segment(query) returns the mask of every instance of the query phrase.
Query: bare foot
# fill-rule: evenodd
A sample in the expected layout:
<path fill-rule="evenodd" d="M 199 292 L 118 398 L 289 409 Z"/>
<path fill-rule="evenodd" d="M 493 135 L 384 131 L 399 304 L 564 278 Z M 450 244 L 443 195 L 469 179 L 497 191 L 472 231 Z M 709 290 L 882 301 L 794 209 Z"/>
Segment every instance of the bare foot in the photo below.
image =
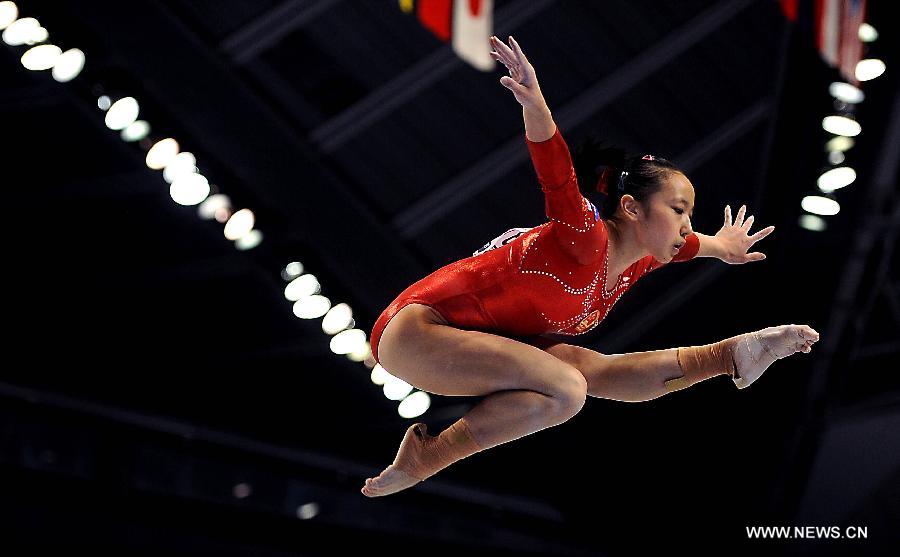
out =
<path fill-rule="evenodd" d="M 422 465 L 422 456 L 426 443 L 435 438 L 427 434 L 427 426 L 422 423 L 416 423 L 409 427 L 403 439 L 393 464 L 389 466 L 375 478 L 367 478 L 361 492 L 368 497 L 375 497 L 387 495 L 409 488 L 425 479 L 421 471 Z M 417 467 L 420 471 L 416 473 Z"/>
<path fill-rule="evenodd" d="M 735 337 L 736 342 L 732 345 L 732 353 L 736 370 L 733 380 L 737 387 L 742 389 L 747 387 L 759 378 L 766 369 L 777 360 L 801 351 L 808 354 L 811 350 L 811 346 L 819 340 L 819 333 L 807 325 L 781 325 L 742 335 Z"/>

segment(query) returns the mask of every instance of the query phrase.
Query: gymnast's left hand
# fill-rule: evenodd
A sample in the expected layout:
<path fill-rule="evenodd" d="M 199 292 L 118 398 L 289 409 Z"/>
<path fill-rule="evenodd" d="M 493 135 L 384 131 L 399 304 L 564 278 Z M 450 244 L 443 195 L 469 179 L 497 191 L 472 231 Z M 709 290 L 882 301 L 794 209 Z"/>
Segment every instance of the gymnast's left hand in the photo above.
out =
<path fill-rule="evenodd" d="M 719 259 L 730 264 L 742 264 L 755 261 L 760 261 L 766 258 L 765 254 L 758 252 L 747 252 L 755 243 L 769 235 L 774 230 L 774 226 L 770 226 L 750 235 L 748 233 L 755 217 L 750 216 L 745 219 L 746 205 L 742 205 L 732 223 L 731 206 L 726 204 L 724 226 L 714 235 L 720 247 Z"/>

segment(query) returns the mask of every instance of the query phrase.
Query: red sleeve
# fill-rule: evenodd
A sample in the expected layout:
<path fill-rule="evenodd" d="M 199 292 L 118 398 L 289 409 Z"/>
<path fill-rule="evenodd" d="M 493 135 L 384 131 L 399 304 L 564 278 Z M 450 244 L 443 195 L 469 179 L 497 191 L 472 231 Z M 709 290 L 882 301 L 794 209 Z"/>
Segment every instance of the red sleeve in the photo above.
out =
<path fill-rule="evenodd" d="M 685 243 L 679 251 L 670 262 L 680 262 L 687 261 L 696 257 L 700 247 L 699 237 L 695 233 L 691 233 L 685 238 Z M 647 256 L 647 266 L 644 273 L 650 272 L 668 264 L 661 262 L 651 256 Z"/>
<path fill-rule="evenodd" d="M 575 251 L 584 250 L 595 245 L 588 241 L 585 234 L 593 229 L 596 222 L 600 217 L 596 207 L 580 193 L 569 149 L 558 127 L 553 136 L 545 141 L 535 142 L 525 138 L 538 179 L 545 197 L 545 211 L 548 218 L 560 225 L 555 227 L 558 239 L 567 251 Z"/>

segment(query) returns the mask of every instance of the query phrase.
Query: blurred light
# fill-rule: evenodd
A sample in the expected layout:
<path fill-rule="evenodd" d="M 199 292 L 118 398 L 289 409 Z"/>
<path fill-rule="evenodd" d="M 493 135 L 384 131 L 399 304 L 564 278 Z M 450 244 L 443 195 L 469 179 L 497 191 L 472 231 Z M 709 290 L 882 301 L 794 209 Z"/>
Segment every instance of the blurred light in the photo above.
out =
<path fill-rule="evenodd" d="M 207 178 L 201 174 L 197 173 L 183 175 L 170 185 L 170 195 L 176 203 L 187 206 L 196 205 L 200 203 L 207 198 L 210 192 L 210 188 Z"/>
<path fill-rule="evenodd" d="M 198 206 L 198 215 L 205 220 L 213 220 L 217 211 L 221 209 L 226 209 L 230 207 L 231 203 L 229 197 L 223 194 L 214 194 L 209 197 Z"/>
<path fill-rule="evenodd" d="M 417 391 L 404 398 L 398 407 L 398 412 L 401 417 L 409 419 L 420 416 L 426 412 L 430 406 L 430 397 L 427 392 Z"/>
<path fill-rule="evenodd" d="M 822 124 L 823 129 L 833 134 L 843 136 L 853 137 L 857 135 L 861 132 L 861 127 L 859 123 L 852 119 L 844 116 L 828 116 L 823 119 Z"/>
<path fill-rule="evenodd" d="M 371 348 L 368 340 L 359 351 L 352 352 L 347 355 L 348 359 L 355 362 L 363 362 L 371 356 Z"/>
<path fill-rule="evenodd" d="M 876 41 L 879 35 L 877 31 L 874 27 L 867 23 L 862 23 L 859 28 L 858 35 L 860 40 L 867 43 Z"/>
<path fill-rule="evenodd" d="M 190 174 L 197 171 L 196 164 L 196 158 L 191 152 L 180 152 L 170 160 L 163 170 L 163 176 L 165 181 L 170 184 L 183 174 Z"/>
<path fill-rule="evenodd" d="M 172 138 L 165 138 L 155 143 L 149 150 L 146 157 L 146 163 L 149 168 L 158 170 L 163 168 L 179 153 L 179 146 L 176 140 Z"/>
<path fill-rule="evenodd" d="M 109 107 L 105 117 L 105 123 L 108 128 L 112 130 L 121 130 L 125 128 L 136 120 L 139 113 L 139 107 L 137 101 L 132 97 L 125 97 L 118 100 Z"/>
<path fill-rule="evenodd" d="M 0 29 L 4 29 L 16 20 L 18 16 L 18 9 L 15 3 L 11 1 L 0 2 Z"/>
<path fill-rule="evenodd" d="M 224 233 L 225 237 L 230 240 L 236 240 L 249 233 L 253 228 L 255 221 L 254 213 L 248 209 L 241 209 L 231 216 L 225 226 Z"/>
<path fill-rule="evenodd" d="M 380 364 L 376 364 L 372 369 L 370 376 L 371 381 L 376 385 L 384 385 L 390 375 Z"/>
<path fill-rule="evenodd" d="M 844 152 L 853 147 L 855 143 L 852 138 L 842 136 L 832 137 L 826 144 L 825 150 L 830 152 L 835 151 Z"/>
<path fill-rule="evenodd" d="M 329 347 L 336 354 L 346 354 L 361 350 L 366 341 L 366 337 L 365 332 L 359 329 L 351 329 L 343 331 L 332 337 Z"/>
<path fill-rule="evenodd" d="M 315 503 L 309 503 L 299 506 L 296 513 L 297 517 L 303 520 L 307 520 L 315 517 L 320 512 L 319 505 Z"/>
<path fill-rule="evenodd" d="M 801 207 L 808 212 L 815 214 L 828 216 L 838 214 L 840 207 L 837 201 L 821 196 L 805 196 L 801 202 Z"/>
<path fill-rule="evenodd" d="M 857 104 L 861 102 L 866 98 L 862 90 L 850 84 L 843 82 L 832 82 L 829 87 L 829 93 L 835 98 L 849 104 Z"/>
<path fill-rule="evenodd" d="M 857 63 L 855 74 L 858 81 L 866 81 L 874 79 L 883 74 L 886 69 L 885 63 L 879 59 L 864 59 Z"/>
<path fill-rule="evenodd" d="M 293 304 L 293 314 L 299 318 L 308 319 L 319 318 L 326 314 L 331 307 L 331 303 L 328 298 L 320 295 L 309 295 L 301 298 Z"/>
<path fill-rule="evenodd" d="M 49 39 L 49 35 L 47 29 L 41 26 L 38 27 L 32 30 L 31 31 L 24 44 L 31 45 L 41 43 Z"/>
<path fill-rule="evenodd" d="M 311 296 L 320 292 L 320 284 L 315 275 L 310 274 L 306 274 L 298 277 L 286 285 L 284 292 L 285 298 L 290 301 L 295 302 L 306 296 Z"/>
<path fill-rule="evenodd" d="M 819 189 L 825 193 L 829 193 L 835 190 L 845 187 L 855 181 L 856 177 L 856 173 L 854 169 L 850 167 L 840 167 L 826 171 L 818 178 L 817 183 Z"/>
<path fill-rule="evenodd" d="M 34 71 L 46 70 L 52 68 L 60 56 L 62 51 L 59 47 L 51 44 L 46 44 L 33 47 L 28 50 L 22 55 L 21 60 L 22 65 L 27 69 Z"/>
<path fill-rule="evenodd" d="M 7 25 L 2 34 L 2 40 L 7 44 L 11 46 L 17 46 L 26 44 L 37 31 L 40 27 L 39 22 L 34 18 L 29 17 L 16 20 Z"/>
<path fill-rule="evenodd" d="M 827 225 L 825 220 L 818 216 L 810 214 L 802 214 L 799 219 L 799 225 L 803 228 L 813 231 L 824 231 Z"/>
<path fill-rule="evenodd" d="M 301 262 L 291 262 L 284 267 L 281 272 L 281 276 L 284 280 L 289 281 L 295 278 L 303 273 L 304 268 Z"/>
<path fill-rule="evenodd" d="M 240 483 L 235 485 L 233 489 L 233 494 L 235 498 L 242 499 L 246 498 L 252 494 L 252 489 L 250 485 L 246 483 Z"/>
<path fill-rule="evenodd" d="M 257 229 L 254 229 L 249 232 L 235 241 L 235 245 L 238 250 L 245 251 L 255 248 L 263 241 L 263 235 L 261 231 Z"/>
<path fill-rule="evenodd" d="M 64 52 L 56 61 L 52 70 L 51 74 L 54 79 L 59 82 L 66 82 L 70 81 L 79 75 L 85 64 L 85 54 L 79 49 L 73 48 Z"/>
<path fill-rule="evenodd" d="M 111 100 L 109 96 L 105 95 L 101 95 L 97 101 L 98 108 L 104 111 L 108 110 L 111 105 Z"/>
<path fill-rule="evenodd" d="M 334 306 L 325 316 L 322 321 L 322 329 L 326 334 L 333 335 L 353 325 L 352 310 L 348 304 L 341 303 Z"/>
<path fill-rule="evenodd" d="M 214 214 L 214 218 L 217 222 L 225 224 L 230 218 L 232 214 L 232 208 L 229 206 L 225 207 L 220 207 L 215 210 Z"/>
<path fill-rule="evenodd" d="M 386 398 L 390 400 L 401 400 L 409 394 L 413 389 L 412 385 L 394 376 L 389 376 L 386 380 L 383 386 L 383 392 Z"/>
<path fill-rule="evenodd" d="M 839 164 L 845 161 L 846 158 L 843 152 L 839 151 L 831 151 L 828 155 L 828 159 L 830 164 L 835 165 Z"/>
<path fill-rule="evenodd" d="M 150 133 L 150 126 L 148 122 L 144 120 L 137 120 L 129 125 L 121 131 L 121 137 L 124 141 L 129 142 L 139 141 L 145 138 Z"/>

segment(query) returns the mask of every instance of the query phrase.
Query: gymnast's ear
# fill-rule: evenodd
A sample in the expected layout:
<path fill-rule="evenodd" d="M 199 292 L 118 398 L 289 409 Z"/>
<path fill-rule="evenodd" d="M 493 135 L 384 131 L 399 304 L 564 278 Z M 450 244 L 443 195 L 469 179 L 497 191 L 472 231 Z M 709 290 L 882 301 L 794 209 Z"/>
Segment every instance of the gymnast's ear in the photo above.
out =
<path fill-rule="evenodd" d="M 638 215 L 639 202 L 630 194 L 624 194 L 621 198 L 620 203 L 627 217 L 631 217 L 636 218 Z"/>

